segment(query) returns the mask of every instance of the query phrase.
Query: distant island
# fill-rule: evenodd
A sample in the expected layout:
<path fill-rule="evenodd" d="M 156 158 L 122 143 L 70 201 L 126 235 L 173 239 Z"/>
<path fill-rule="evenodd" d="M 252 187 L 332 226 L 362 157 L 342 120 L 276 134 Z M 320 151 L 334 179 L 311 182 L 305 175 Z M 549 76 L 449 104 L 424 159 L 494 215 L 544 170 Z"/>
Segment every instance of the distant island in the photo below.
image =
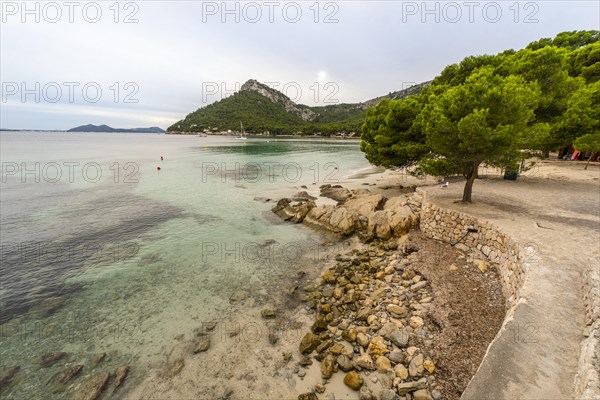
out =
<path fill-rule="evenodd" d="M 132 128 L 128 129 L 124 128 L 113 128 L 107 125 L 97 125 L 89 124 L 76 127 L 68 130 L 67 132 L 107 132 L 130 133 L 165 133 L 165 130 L 158 127 L 140 128 Z"/>

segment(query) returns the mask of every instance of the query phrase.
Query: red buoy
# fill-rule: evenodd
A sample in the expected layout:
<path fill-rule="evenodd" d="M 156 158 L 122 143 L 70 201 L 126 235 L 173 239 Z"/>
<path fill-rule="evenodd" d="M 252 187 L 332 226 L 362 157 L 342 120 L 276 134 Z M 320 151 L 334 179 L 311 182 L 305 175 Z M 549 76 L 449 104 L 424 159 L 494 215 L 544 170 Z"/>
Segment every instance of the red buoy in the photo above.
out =
<path fill-rule="evenodd" d="M 162 169 L 160 168 L 162 167 L 158 166 L 155 168 L 159 171 Z"/>

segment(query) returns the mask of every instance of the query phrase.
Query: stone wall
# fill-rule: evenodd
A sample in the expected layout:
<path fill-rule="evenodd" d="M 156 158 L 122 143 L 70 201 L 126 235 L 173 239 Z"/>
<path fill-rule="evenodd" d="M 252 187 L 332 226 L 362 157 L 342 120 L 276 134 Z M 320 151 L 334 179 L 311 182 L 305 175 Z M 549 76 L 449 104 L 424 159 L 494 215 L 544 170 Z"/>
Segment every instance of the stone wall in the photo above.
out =
<path fill-rule="evenodd" d="M 419 192 L 423 198 L 420 216 L 420 230 L 428 237 L 450 243 L 470 254 L 474 261 L 480 260 L 496 267 L 500 276 L 503 292 L 509 309 L 519 300 L 519 293 L 523 283 L 527 264 L 526 259 L 531 258 L 528 253 L 534 251 L 520 245 L 494 225 L 467 214 L 453 210 L 440 207 L 426 200 L 426 192 Z M 468 230 L 477 230 L 472 233 Z"/>
<path fill-rule="evenodd" d="M 483 258 L 496 267 L 499 273 L 508 309 L 507 318 L 511 315 L 520 297 L 519 293 L 524 282 L 526 269 L 538 261 L 534 245 L 520 245 L 494 225 L 470 215 L 453 210 L 440 207 L 426 200 L 426 191 L 418 189 L 416 195 L 421 197 L 420 228 L 425 235 L 431 238 L 448 242 L 465 251 Z M 591 262 L 583 277 L 583 289 L 586 327 L 583 333 L 584 339 L 581 344 L 581 350 L 577 374 L 574 383 L 574 399 L 600 399 L 600 258 Z M 478 232 L 469 232 L 470 228 Z"/>
<path fill-rule="evenodd" d="M 600 398 L 600 290 L 600 260 L 596 259 L 591 262 L 583 277 L 583 286 L 585 313 L 585 321 L 586 325 L 584 333 L 584 339 L 581 345 L 581 350 L 578 368 L 578 372 L 575 378 L 574 386 L 575 398 L 580 399 L 596 399 Z"/>

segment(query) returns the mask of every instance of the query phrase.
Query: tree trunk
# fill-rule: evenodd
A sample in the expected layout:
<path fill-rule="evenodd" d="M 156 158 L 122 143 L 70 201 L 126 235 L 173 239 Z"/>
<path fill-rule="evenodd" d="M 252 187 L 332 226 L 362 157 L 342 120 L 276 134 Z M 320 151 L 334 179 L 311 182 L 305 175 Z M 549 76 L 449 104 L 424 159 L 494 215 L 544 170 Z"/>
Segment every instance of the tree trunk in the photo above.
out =
<path fill-rule="evenodd" d="M 594 153 L 592 153 L 588 159 L 586 164 L 584 168 L 584 170 L 588 170 L 587 169 L 592 157 L 594 156 Z"/>
<path fill-rule="evenodd" d="M 477 174 L 478 168 L 480 163 L 471 162 L 469 169 L 467 177 L 467 181 L 464 188 L 462 202 L 467 203 L 471 203 L 472 188 L 475 180 L 477 178 Z"/>

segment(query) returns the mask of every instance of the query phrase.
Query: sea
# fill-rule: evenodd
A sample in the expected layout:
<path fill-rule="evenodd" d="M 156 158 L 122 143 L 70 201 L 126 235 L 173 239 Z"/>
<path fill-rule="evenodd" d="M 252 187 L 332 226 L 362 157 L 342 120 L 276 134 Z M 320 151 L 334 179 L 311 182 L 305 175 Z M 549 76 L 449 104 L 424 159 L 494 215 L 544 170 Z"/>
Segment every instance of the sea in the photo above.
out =
<path fill-rule="evenodd" d="M 370 168 L 356 140 L 299 139 L 268 137 L 238 139 L 234 137 L 122 133 L 11 132 L 0 132 L 2 175 L 0 195 L 0 370 L 19 365 L 20 371 L 11 385 L 0 392 L 2 398 L 27 399 L 70 398 L 73 387 L 56 389 L 54 383 L 65 366 L 83 364 L 85 375 L 120 365 L 131 365 L 130 385 L 143 378 L 150 369 L 159 367 L 177 340 L 195 330 L 200 322 L 222 320 L 232 311 L 230 297 L 240 292 L 270 294 L 278 290 L 281 281 L 296 273 L 300 264 L 320 260 L 323 240 L 306 226 L 283 222 L 270 211 L 277 200 L 303 190 L 317 196 L 320 185 L 340 183 Z M 67 352 L 66 358 L 46 368 L 40 365 L 41 356 L 50 352 Z"/>

